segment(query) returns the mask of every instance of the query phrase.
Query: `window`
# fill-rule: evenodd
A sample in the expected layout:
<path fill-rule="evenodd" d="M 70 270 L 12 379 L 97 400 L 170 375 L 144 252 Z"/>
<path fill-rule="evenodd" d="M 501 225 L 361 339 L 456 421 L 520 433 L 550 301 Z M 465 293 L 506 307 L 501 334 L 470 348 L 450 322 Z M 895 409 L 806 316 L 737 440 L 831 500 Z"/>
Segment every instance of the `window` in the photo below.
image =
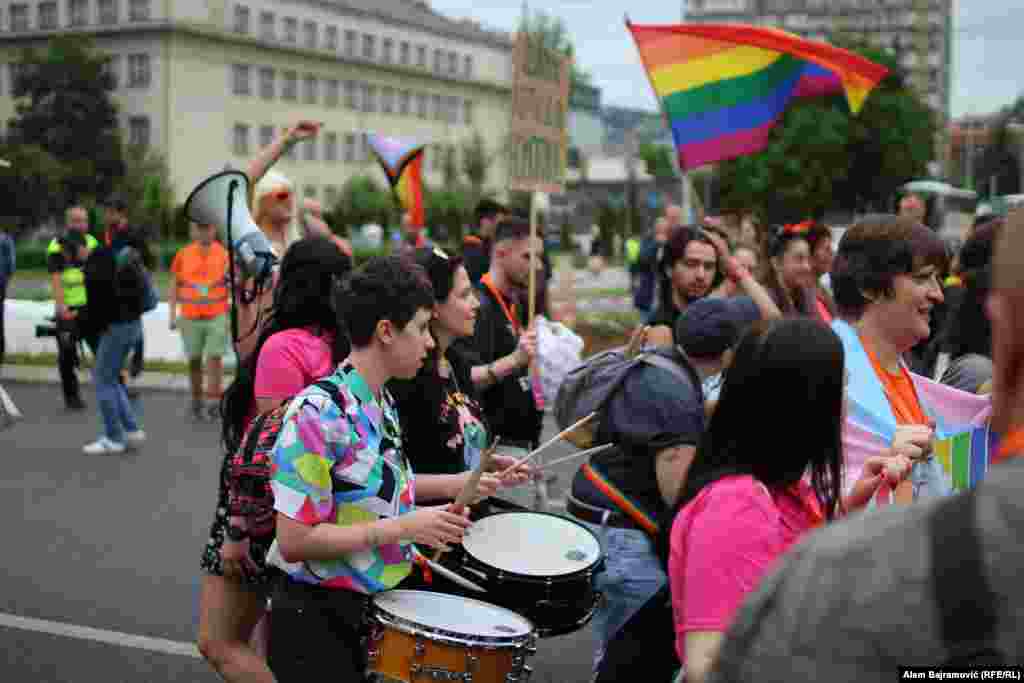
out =
<path fill-rule="evenodd" d="M 260 37 L 264 40 L 275 40 L 275 16 L 273 12 L 263 11 L 260 15 L 260 20 L 261 28 Z"/>
<path fill-rule="evenodd" d="M 344 52 L 345 56 L 352 58 L 356 57 L 357 33 L 351 30 L 345 30 L 345 48 Z"/>
<path fill-rule="evenodd" d="M 312 75 L 307 75 L 304 80 L 304 101 L 308 104 L 316 104 L 318 100 L 318 79 Z"/>
<path fill-rule="evenodd" d="M 344 137 L 343 161 L 347 163 L 351 163 L 355 161 L 356 155 L 356 139 L 354 134 L 348 133 Z"/>
<path fill-rule="evenodd" d="M 446 117 L 446 121 L 451 124 L 455 124 L 458 123 L 460 104 L 459 98 L 453 96 L 447 98 Z"/>
<path fill-rule="evenodd" d="M 301 144 L 304 148 L 304 159 L 307 161 L 315 161 L 317 157 L 317 142 L 316 138 L 309 138 Z"/>
<path fill-rule="evenodd" d="M 392 63 L 393 59 L 394 45 L 394 41 L 389 38 L 385 38 L 382 42 L 382 62 L 386 64 Z"/>
<path fill-rule="evenodd" d="M 288 44 L 296 44 L 297 42 L 298 22 L 296 18 L 292 17 L 286 17 L 283 21 L 283 41 Z"/>
<path fill-rule="evenodd" d="M 249 140 L 250 126 L 245 124 L 235 123 L 233 133 L 233 151 L 236 156 L 243 156 L 249 154 Z"/>
<path fill-rule="evenodd" d="M 340 82 L 336 79 L 328 79 L 326 82 L 326 86 L 325 105 L 329 107 L 337 107 L 339 104 Z"/>
<path fill-rule="evenodd" d="M 338 28 L 335 26 L 330 26 L 325 29 L 325 49 L 332 51 L 337 51 L 338 47 Z"/>
<path fill-rule="evenodd" d="M 232 90 L 233 94 L 246 96 L 251 94 L 250 81 L 250 67 L 247 65 L 239 65 L 237 64 L 232 66 Z"/>
<path fill-rule="evenodd" d="M 377 111 L 377 90 L 376 86 L 364 83 L 363 85 L 362 112 L 373 113 Z"/>
<path fill-rule="evenodd" d="M 399 63 L 404 66 L 409 66 L 411 55 L 411 47 L 409 41 L 403 41 L 400 43 L 399 54 Z"/>
<path fill-rule="evenodd" d="M 127 86 L 130 88 L 145 88 L 149 86 L 151 81 L 151 70 L 150 57 L 144 54 L 142 55 L 130 55 L 128 58 L 128 81 Z"/>
<path fill-rule="evenodd" d="M 29 31 L 29 8 L 27 4 L 12 4 L 9 11 L 10 19 L 10 29 L 12 32 Z"/>
<path fill-rule="evenodd" d="M 463 101 L 463 121 L 465 125 L 469 126 L 473 125 L 473 102 L 467 99 Z"/>
<path fill-rule="evenodd" d="M 345 107 L 349 109 L 358 109 L 357 92 L 357 85 L 355 81 L 347 80 L 344 83 L 344 91 Z"/>
<path fill-rule="evenodd" d="M 338 137 L 337 133 L 332 132 L 325 135 L 325 141 L 324 160 L 330 162 L 336 162 L 338 159 Z"/>
<path fill-rule="evenodd" d="M 435 49 L 434 54 L 434 62 L 433 69 L 434 73 L 440 74 L 442 71 L 443 62 L 444 58 L 444 51 L 440 49 Z"/>
<path fill-rule="evenodd" d="M 260 140 L 260 147 L 267 147 L 271 145 L 274 138 L 274 125 L 262 125 L 259 130 Z"/>
<path fill-rule="evenodd" d="M 44 30 L 52 30 L 56 29 L 58 20 L 57 15 L 57 5 L 56 0 L 40 3 L 38 7 L 38 21 L 39 29 Z"/>
<path fill-rule="evenodd" d="M 306 21 L 304 24 L 304 41 L 305 47 L 312 49 L 316 49 L 318 40 L 318 32 L 316 23 L 312 21 Z"/>
<path fill-rule="evenodd" d="M 248 34 L 250 30 L 250 10 L 248 7 L 241 5 L 236 5 L 234 9 L 234 32 L 241 34 Z"/>
<path fill-rule="evenodd" d="M 118 23 L 118 5 L 117 0 L 99 0 L 98 6 L 99 10 L 99 23 L 105 25 L 110 25 Z"/>
<path fill-rule="evenodd" d="M 128 140 L 130 145 L 142 147 L 148 147 L 150 143 L 150 134 L 151 130 L 149 117 L 145 116 L 136 116 L 129 119 L 129 133 Z"/>
<path fill-rule="evenodd" d="M 69 17 L 68 22 L 68 26 L 83 26 L 88 24 L 89 5 L 87 0 L 69 0 L 68 5 L 68 13 Z"/>
<path fill-rule="evenodd" d="M 376 40 L 375 36 L 368 34 L 364 34 L 362 44 L 362 58 L 369 60 L 374 60 L 376 53 Z"/>
<path fill-rule="evenodd" d="M 466 78 L 473 78 L 473 57 L 470 55 L 465 55 L 463 62 L 463 76 Z"/>
<path fill-rule="evenodd" d="M 132 22 L 142 22 L 150 20 L 150 0 L 129 0 L 129 20 Z"/>
<path fill-rule="evenodd" d="M 448 52 L 448 75 L 456 75 L 458 71 L 458 56 L 456 52 Z"/>
<path fill-rule="evenodd" d="M 263 99 L 273 99 L 275 96 L 275 70 L 270 67 L 260 67 L 260 94 Z"/>
<path fill-rule="evenodd" d="M 416 66 L 423 68 L 427 68 L 427 48 L 423 45 L 418 45 L 417 48 L 417 61 Z"/>
<path fill-rule="evenodd" d="M 9 93 L 13 98 L 16 94 L 16 88 L 21 65 L 17 63 L 11 63 L 9 66 Z"/>
<path fill-rule="evenodd" d="M 439 94 L 432 95 L 432 104 L 431 109 L 433 120 L 442 120 L 444 115 L 442 102 L 442 98 Z"/>
<path fill-rule="evenodd" d="M 117 55 L 112 55 L 106 63 L 104 70 L 109 77 L 112 88 L 115 90 L 119 87 L 121 67 L 121 57 Z"/>
<path fill-rule="evenodd" d="M 410 115 L 411 103 L 411 93 L 408 91 L 400 91 L 398 98 L 398 113 L 403 116 L 407 116 Z"/>
<path fill-rule="evenodd" d="M 297 73 L 294 71 L 284 71 L 282 75 L 283 80 L 282 91 L 282 98 L 286 100 L 291 100 L 293 101 L 297 99 Z"/>
<path fill-rule="evenodd" d="M 428 118 L 428 96 L 423 93 L 417 93 L 416 97 L 417 101 L 417 116 L 422 119 Z"/>
<path fill-rule="evenodd" d="M 394 105 L 395 93 L 393 88 L 389 87 L 383 87 L 381 94 L 381 111 L 384 113 L 390 114 L 394 113 Z"/>

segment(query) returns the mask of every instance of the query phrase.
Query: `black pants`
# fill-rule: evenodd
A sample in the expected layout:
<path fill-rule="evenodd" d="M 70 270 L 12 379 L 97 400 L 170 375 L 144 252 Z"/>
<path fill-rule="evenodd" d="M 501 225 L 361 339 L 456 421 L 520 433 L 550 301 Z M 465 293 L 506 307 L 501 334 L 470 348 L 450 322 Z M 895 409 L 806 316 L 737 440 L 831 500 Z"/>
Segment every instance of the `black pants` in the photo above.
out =
<path fill-rule="evenodd" d="M 7 282 L 0 282 L 0 366 L 4 364 L 5 350 L 5 303 L 7 292 Z"/>
<path fill-rule="evenodd" d="M 78 345 L 84 339 L 94 354 L 98 346 L 98 340 L 90 336 L 82 337 L 80 321 L 57 322 L 59 333 L 57 337 L 58 355 L 58 366 L 65 403 L 67 404 L 80 400 L 80 384 L 75 370 L 78 364 Z M 84 319 L 87 311 L 84 307 L 70 309 L 78 314 L 80 319 Z"/>
<path fill-rule="evenodd" d="M 305 585 L 281 577 L 273 590 L 268 659 L 268 664 L 278 683 L 306 683 L 322 678 L 324 672 L 330 672 L 331 680 L 355 683 L 366 679 L 367 664 L 365 634 L 365 617 L 369 602 L 368 596 L 341 589 L 329 589 Z"/>

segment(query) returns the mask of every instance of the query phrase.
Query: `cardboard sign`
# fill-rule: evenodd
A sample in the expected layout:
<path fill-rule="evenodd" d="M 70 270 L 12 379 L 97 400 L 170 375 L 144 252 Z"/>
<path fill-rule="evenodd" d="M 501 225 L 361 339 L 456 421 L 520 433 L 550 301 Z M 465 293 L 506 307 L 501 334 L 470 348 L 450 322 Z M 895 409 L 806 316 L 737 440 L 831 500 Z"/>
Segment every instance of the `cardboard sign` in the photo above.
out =
<path fill-rule="evenodd" d="M 567 154 L 568 123 L 571 59 L 555 51 L 547 49 L 521 31 L 516 38 L 513 56 L 512 116 L 510 130 L 510 190 L 559 194 L 563 192 Z"/>

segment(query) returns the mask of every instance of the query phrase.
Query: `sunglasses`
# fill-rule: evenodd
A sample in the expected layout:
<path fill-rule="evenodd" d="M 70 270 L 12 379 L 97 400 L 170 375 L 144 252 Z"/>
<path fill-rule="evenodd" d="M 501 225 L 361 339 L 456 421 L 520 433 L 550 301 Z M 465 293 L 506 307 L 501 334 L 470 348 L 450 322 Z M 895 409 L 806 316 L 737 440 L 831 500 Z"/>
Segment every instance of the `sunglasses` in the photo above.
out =
<path fill-rule="evenodd" d="M 291 192 L 287 190 L 283 190 L 272 193 L 271 196 L 280 201 L 288 201 L 291 197 Z"/>

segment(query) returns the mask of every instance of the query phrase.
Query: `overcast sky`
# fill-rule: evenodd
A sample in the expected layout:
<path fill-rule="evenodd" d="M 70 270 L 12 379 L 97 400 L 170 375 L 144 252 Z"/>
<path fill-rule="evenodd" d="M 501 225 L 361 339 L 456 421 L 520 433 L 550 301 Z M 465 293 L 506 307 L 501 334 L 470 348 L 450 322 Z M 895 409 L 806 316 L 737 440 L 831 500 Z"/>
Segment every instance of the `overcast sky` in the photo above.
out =
<path fill-rule="evenodd" d="M 955 21 L 952 112 L 954 116 L 992 112 L 1024 93 L 1024 69 L 1021 64 L 1020 30 L 1024 23 L 1024 3 L 1019 0 L 961 0 Z M 623 21 L 623 13 L 627 8 L 634 23 L 673 23 L 679 21 L 681 3 L 677 0 L 631 0 L 627 3 L 608 0 L 549 0 L 543 7 L 566 22 L 576 45 L 579 63 L 593 74 L 595 84 L 602 88 L 604 103 L 654 109 L 656 104 Z M 514 30 L 522 10 L 522 2 L 503 0 L 430 0 L 432 8 L 455 18 L 469 16 L 487 25 L 506 30 Z M 536 1 L 531 6 L 541 7 Z"/>

